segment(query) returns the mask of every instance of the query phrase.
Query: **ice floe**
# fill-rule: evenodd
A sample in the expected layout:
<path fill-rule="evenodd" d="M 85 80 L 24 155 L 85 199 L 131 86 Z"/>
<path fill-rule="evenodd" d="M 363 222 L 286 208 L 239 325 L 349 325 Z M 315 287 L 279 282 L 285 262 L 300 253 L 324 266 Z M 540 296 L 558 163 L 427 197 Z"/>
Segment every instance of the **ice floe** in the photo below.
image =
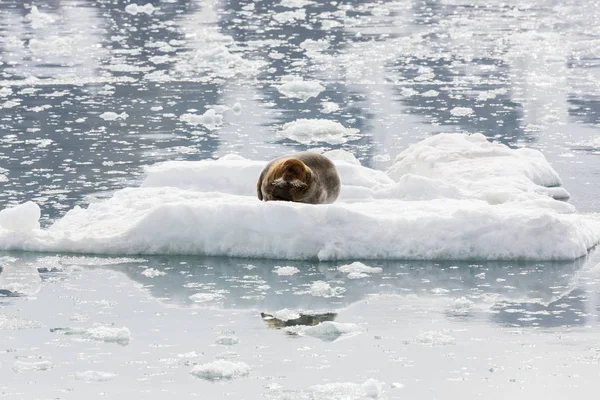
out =
<path fill-rule="evenodd" d="M 76 380 L 82 380 L 88 382 L 105 382 L 111 380 L 117 376 L 116 374 L 110 372 L 98 371 L 88 370 L 90 371 L 77 372 L 74 376 Z"/>
<path fill-rule="evenodd" d="M 363 332 L 363 329 L 358 325 L 351 323 L 341 323 L 330 321 L 325 321 L 313 326 L 309 326 L 301 325 L 285 327 L 284 330 L 290 334 L 302 336 L 310 336 L 326 342 L 333 342 L 356 336 Z"/>
<path fill-rule="evenodd" d="M 560 200 L 568 197 L 559 177 L 540 152 L 532 149 L 513 149 L 487 140 L 483 135 L 439 134 L 412 145 L 400 154 L 386 172 L 363 167 L 350 153 L 340 150 L 324 153 L 336 163 L 343 184 L 339 199 L 335 204 L 318 206 L 288 202 L 260 202 L 256 196 L 256 179 L 267 161 L 253 161 L 231 154 L 220 159 L 191 162 L 166 162 L 149 167 L 143 185 L 117 191 L 111 198 L 90 204 L 87 208 L 75 207 L 47 229 L 39 229 L 39 208 L 32 202 L 0 211 L 0 250 L 11 250 L 80 252 L 102 254 L 191 254 L 289 259 L 387 259 L 526 260 L 574 259 L 582 256 L 600 241 L 600 216 L 596 214 L 579 214 L 571 204 Z M 317 133 L 322 124 L 306 122 Z"/>
<path fill-rule="evenodd" d="M 295 77 L 291 77 L 287 79 L 282 79 L 282 83 L 276 86 L 280 93 L 281 93 L 287 97 L 301 99 L 299 100 L 305 101 L 312 97 L 317 97 L 321 92 L 325 90 L 325 87 L 318 82 L 314 81 L 306 81 L 301 78 Z"/>
<path fill-rule="evenodd" d="M 69 335 L 78 336 L 88 340 L 99 341 L 109 343 L 116 343 L 123 346 L 128 345 L 131 338 L 131 334 L 129 329 L 125 327 L 98 326 L 93 328 L 54 328 L 50 331 Z"/>
<path fill-rule="evenodd" d="M 280 266 L 275 268 L 274 273 L 275 273 L 280 276 L 289 276 L 294 275 L 301 271 L 297 268 L 292 266 Z"/>
<path fill-rule="evenodd" d="M 210 381 L 234 379 L 240 377 L 247 376 L 250 372 L 251 368 L 246 364 L 242 362 L 235 362 L 224 360 L 217 360 L 215 361 L 195 366 L 190 372 L 193 375 L 199 378 Z"/>
<path fill-rule="evenodd" d="M 347 128 L 338 122 L 329 120 L 315 119 L 299 119 L 285 124 L 284 124 L 281 130 L 277 133 L 278 137 L 290 139 L 305 144 L 309 144 L 321 142 L 332 144 L 342 144 L 354 139 L 357 137 L 358 130 L 353 128 Z"/>

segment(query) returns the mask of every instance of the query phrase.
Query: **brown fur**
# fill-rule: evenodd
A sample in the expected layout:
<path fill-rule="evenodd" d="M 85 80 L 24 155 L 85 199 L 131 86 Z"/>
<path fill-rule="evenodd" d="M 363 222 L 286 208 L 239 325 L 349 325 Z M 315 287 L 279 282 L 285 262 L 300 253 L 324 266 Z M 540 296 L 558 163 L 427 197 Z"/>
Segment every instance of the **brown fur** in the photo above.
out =
<path fill-rule="evenodd" d="M 338 172 L 334 164 L 326 157 L 315 153 L 307 152 L 297 153 L 297 154 L 282 156 L 270 161 L 262 171 L 257 184 L 257 195 L 260 200 L 269 201 L 275 200 L 301 202 L 314 204 L 333 203 L 338 197 L 341 185 Z"/>

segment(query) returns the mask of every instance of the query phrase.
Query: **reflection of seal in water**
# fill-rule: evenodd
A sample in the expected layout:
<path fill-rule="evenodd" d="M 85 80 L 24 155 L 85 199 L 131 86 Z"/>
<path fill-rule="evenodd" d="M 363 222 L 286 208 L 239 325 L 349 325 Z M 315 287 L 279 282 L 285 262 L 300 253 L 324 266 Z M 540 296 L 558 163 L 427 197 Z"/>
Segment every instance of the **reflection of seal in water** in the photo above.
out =
<path fill-rule="evenodd" d="M 278 200 L 299 202 L 315 204 L 332 203 L 337 199 L 341 187 L 339 175 L 335 166 L 327 157 L 311 152 L 302 152 L 297 154 L 281 156 L 268 163 L 261 173 L 257 185 L 258 198 L 265 201 Z"/>
<path fill-rule="evenodd" d="M 261 316 L 264 321 L 266 321 L 270 328 L 279 329 L 286 327 L 302 325 L 305 326 L 313 326 L 317 325 L 322 322 L 329 321 L 333 321 L 337 315 L 336 313 L 310 314 L 300 314 L 299 318 L 286 320 L 282 320 L 277 318 L 270 314 L 262 313 L 261 311 Z"/>

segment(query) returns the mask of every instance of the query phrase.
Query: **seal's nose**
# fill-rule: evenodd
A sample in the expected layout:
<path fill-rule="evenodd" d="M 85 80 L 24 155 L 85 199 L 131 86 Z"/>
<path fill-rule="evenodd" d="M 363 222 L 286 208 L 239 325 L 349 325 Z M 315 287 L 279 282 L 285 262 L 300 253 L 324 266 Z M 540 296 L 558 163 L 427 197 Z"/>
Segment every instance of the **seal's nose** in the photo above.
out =
<path fill-rule="evenodd" d="M 288 185 L 274 185 L 272 189 L 272 196 L 273 200 L 292 201 L 293 201 L 293 199 L 290 192 L 290 186 Z"/>

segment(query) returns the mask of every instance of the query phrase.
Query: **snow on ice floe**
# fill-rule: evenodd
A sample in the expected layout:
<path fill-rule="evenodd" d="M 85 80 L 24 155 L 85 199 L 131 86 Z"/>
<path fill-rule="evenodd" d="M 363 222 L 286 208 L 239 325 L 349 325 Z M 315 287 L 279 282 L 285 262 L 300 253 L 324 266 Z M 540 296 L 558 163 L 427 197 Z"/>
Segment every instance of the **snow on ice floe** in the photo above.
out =
<path fill-rule="evenodd" d="M 600 216 L 596 214 L 578 214 L 570 203 L 558 200 L 569 197 L 559 177 L 539 151 L 528 149 L 511 149 L 504 145 L 490 142 L 482 135 L 440 134 L 414 144 L 398 155 L 387 172 L 365 168 L 350 154 L 340 150 L 324 153 L 336 163 L 343 183 L 340 198 L 332 205 L 313 205 L 285 202 L 260 202 L 256 196 L 256 180 L 266 161 L 253 161 L 231 154 L 218 160 L 161 163 L 147 168 L 147 177 L 140 187 L 119 190 L 109 199 L 91 204 L 87 208 L 75 207 L 47 229 L 39 229 L 39 208 L 32 202 L 0 212 L 0 250 L 11 250 L 81 252 L 101 254 L 191 254 L 289 259 L 351 260 L 382 259 L 527 260 L 574 259 L 584 255 L 600 241 Z M 319 131 L 320 122 L 312 127 Z"/>
<path fill-rule="evenodd" d="M 223 380 L 228 380 L 246 376 L 250 373 L 251 368 L 246 363 L 240 362 L 235 362 L 224 360 L 217 360 L 215 361 L 195 366 L 190 372 L 193 375 L 199 378 L 210 381 Z"/>
<path fill-rule="evenodd" d="M 131 338 L 131 334 L 129 329 L 125 327 L 98 326 L 93 328 L 54 328 L 50 330 L 53 332 L 61 333 L 65 335 L 71 335 L 80 337 L 84 339 L 109 343 L 115 343 L 124 346 L 128 345 Z"/>

